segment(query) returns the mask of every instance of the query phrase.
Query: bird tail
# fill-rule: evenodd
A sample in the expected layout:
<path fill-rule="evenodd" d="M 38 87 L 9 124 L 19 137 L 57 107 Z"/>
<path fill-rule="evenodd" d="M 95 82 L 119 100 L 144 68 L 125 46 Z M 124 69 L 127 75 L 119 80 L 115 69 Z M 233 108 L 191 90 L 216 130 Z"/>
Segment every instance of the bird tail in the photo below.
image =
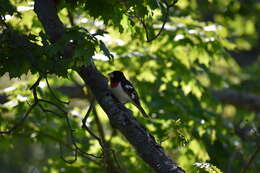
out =
<path fill-rule="evenodd" d="M 135 105 L 139 110 L 145 118 L 150 118 L 152 117 L 147 114 L 146 113 L 144 109 L 143 109 L 141 105 L 139 105 L 135 104 Z"/>

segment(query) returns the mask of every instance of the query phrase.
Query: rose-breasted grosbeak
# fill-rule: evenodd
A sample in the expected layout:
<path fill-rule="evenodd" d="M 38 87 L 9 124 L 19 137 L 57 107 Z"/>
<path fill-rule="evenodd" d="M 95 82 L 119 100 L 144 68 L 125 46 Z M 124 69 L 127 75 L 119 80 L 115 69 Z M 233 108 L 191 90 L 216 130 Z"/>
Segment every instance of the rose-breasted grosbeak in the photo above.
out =
<path fill-rule="evenodd" d="M 109 72 L 110 81 L 110 85 L 112 93 L 118 100 L 119 101 L 123 104 L 130 102 L 134 104 L 145 117 L 149 117 L 144 110 L 141 105 L 139 99 L 138 95 L 132 84 L 126 79 L 122 71 L 114 71 L 110 73 Z"/>

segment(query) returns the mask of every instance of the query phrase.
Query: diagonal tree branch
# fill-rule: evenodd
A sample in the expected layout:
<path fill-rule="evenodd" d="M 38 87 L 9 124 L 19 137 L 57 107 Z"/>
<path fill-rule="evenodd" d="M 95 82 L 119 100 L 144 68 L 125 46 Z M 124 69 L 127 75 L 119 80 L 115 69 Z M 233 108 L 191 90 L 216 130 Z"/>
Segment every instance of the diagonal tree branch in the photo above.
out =
<path fill-rule="evenodd" d="M 237 91 L 230 89 L 223 89 L 225 90 L 215 91 L 217 90 L 212 91 L 213 96 L 223 103 L 226 104 L 231 104 L 237 107 L 245 108 L 246 109 L 250 111 L 259 112 L 260 112 L 260 97 L 256 95 L 243 92 Z"/>
<path fill-rule="evenodd" d="M 133 117 L 131 112 L 122 105 L 115 101 L 115 99 L 111 96 L 111 92 L 109 91 L 106 78 L 96 69 L 94 65 L 90 65 L 85 67 L 83 67 L 78 71 L 81 77 L 90 88 L 95 96 L 100 105 L 109 117 L 110 122 L 114 128 L 117 128 L 135 148 L 142 159 L 152 167 L 159 173 L 183 173 L 184 171 L 174 162 L 165 154 L 162 148 L 147 131 L 143 126 L 139 124 L 135 118 Z M 35 0 L 35 4 L 34 9 L 46 32 L 50 37 L 53 42 L 54 42 L 61 38 L 64 33 L 64 26 L 60 21 L 57 14 L 54 2 L 51 0 Z"/>
<path fill-rule="evenodd" d="M 48 34 L 51 41 L 54 42 L 61 38 L 64 33 L 65 28 L 63 24 L 59 19 L 58 15 L 57 14 L 57 10 L 54 2 L 52 1 L 54 0 L 46 0 L 46 2 L 44 3 L 40 2 L 42 1 L 35 0 L 35 3 L 34 10 L 36 13 L 43 26 L 46 33 Z M 43 11 L 46 10 L 44 13 L 39 11 Z"/>
<path fill-rule="evenodd" d="M 88 66 L 90 67 L 82 68 L 79 73 L 82 78 L 91 89 L 94 94 L 100 105 L 107 114 L 109 118 L 111 125 L 119 130 L 135 148 L 140 156 L 152 167 L 159 173 L 163 172 L 167 172 L 180 173 L 185 171 L 180 168 L 170 158 L 166 156 L 163 150 L 159 144 L 157 144 L 153 137 L 147 131 L 143 126 L 139 124 L 135 118 L 133 117 L 131 112 L 123 106 L 114 100 L 108 88 L 107 81 L 101 73 L 93 66 Z"/>

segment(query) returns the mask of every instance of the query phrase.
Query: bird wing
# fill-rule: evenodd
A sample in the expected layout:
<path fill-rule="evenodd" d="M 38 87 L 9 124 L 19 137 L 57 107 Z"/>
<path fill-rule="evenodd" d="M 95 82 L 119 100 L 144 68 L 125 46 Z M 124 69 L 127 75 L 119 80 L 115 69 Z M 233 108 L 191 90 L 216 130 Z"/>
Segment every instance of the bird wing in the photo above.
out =
<path fill-rule="evenodd" d="M 142 107 L 140 103 L 138 95 L 136 91 L 132 85 L 128 80 L 123 80 L 125 81 L 121 81 L 121 85 L 126 94 L 129 96 L 135 106 L 140 110 L 144 117 L 149 118 L 150 118 L 150 116 L 146 114 L 146 113 Z"/>
<path fill-rule="evenodd" d="M 121 85 L 123 89 L 131 99 L 136 105 L 140 106 L 140 103 L 138 95 L 136 91 L 132 85 L 128 80 L 123 80 L 125 81 L 121 81 Z"/>

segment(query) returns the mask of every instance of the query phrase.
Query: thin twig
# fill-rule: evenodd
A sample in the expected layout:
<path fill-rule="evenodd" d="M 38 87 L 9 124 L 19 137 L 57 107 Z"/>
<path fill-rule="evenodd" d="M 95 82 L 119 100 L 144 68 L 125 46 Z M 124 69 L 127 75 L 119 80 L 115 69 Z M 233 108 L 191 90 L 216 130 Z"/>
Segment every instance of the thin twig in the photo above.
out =
<path fill-rule="evenodd" d="M 62 146 L 63 145 L 59 144 L 60 152 L 60 158 L 65 162 L 69 164 L 73 164 L 76 160 L 77 161 L 78 156 L 78 152 L 77 149 L 72 151 L 76 154 L 74 154 L 74 159 L 70 160 L 65 159 L 64 154 L 63 156 Z"/>
<path fill-rule="evenodd" d="M 103 146 L 103 144 L 100 138 L 93 132 L 91 130 L 86 124 L 87 119 L 89 116 L 95 104 L 95 100 L 94 98 L 91 102 L 87 112 L 82 121 L 82 128 L 83 128 L 88 131 L 89 134 L 98 141 L 101 147 Z"/>
<path fill-rule="evenodd" d="M 144 18 L 138 17 L 138 16 L 134 14 L 134 15 L 139 21 L 141 23 L 145 30 L 146 36 L 146 42 L 151 42 L 159 37 L 164 29 L 166 22 L 168 21 L 170 8 L 172 8 L 178 1 L 179 0 L 174 0 L 171 4 L 167 4 L 169 3 L 165 0 L 162 0 L 166 7 L 166 11 L 163 15 L 164 16 L 163 18 L 163 22 L 158 33 L 154 36 L 151 38 L 149 38 L 149 33 L 147 25 L 145 22 Z M 165 8 L 162 4 L 161 6 L 163 8 Z"/>
<path fill-rule="evenodd" d="M 58 113 L 57 113 L 54 111 L 47 109 L 46 109 L 39 103 L 38 105 L 43 112 L 46 113 L 51 113 L 59 117 L 62 117 L 62 115 L 61 115 Z"/>
<path fill-rule="evenodd" d="M 97 158 L 102 158 L 102 156 L 99 156 L 87 153 L 83 151 L 78 147 L 75 136 L 74 135 L 74 131 L 71 125 L 67 114 L 65 116 L 67 124 L 69 129 L 72 142 L 72 143 L 76 150 L 77 153 L 79 151 L 85 154 L 86 155 L 91 156 Z"/>
<path fill-rule="evenodd" d="M 54 141 L 58 142 L 58 143 L 63 145 L 64 146 L 68 149 L 72 151 L 75 151 L 75 149 L 72 149 L 74 148 L 69 145 L 70 144 L 65 143 L 58 138 L 49 134 L 45 133 L 41 131 L 36 131 L 37 134 L 44 136 Z M 87 159 L 92 161 L 97 164 L 99 164 L 98 161 L 95 160 L 90 157 L 84 153 L 80 152 L 78 152 L 81 156 Z"/>
<path fill-rule="evenodd" d="M 246 173 L 248 170 L 253 161 L 257 155 L 260 150 L 260 145 L 258 145 L 256 149 L 252 154 L 248 160 L 248 161 L 242 170 L 241 173 Z"/>
<path fill-rule="evenodd" d="M 66 160 L 63 155 L 62 147 L 61 143 L 59 143 L 60 153 L 60 158 L 65 162 L 69 164 L 73 164 L 76 160 L 77 162 L 77 158 L 78 154 L 77 150 L 73 150 L 74 153 L 75 151 L 74 158 L 75 159 L 70 160 Z"/>
<path fill-rule="evenodd" d="M 37 85 L 35 83 L 30 89 L 34 90 L 33 91 L 33 93 L 35 102 L 44 102 L 50 104 L 54 106 L 58 109 L 65 115 L 66 121 L 70 131 L 70 135 L 72 140 L 73 145 L 75 148 L 75 152 L 74 159 L 69 161 L 64 158 L 62 154 L 61 155 L 62 160 L 63 160 L 68 163 L 72 163 L 76 161 L 77 159 L 78 152 L 80 152 L 82 154 L 90 156 L 97 158 L 102 158 L 101 156 L 97 156 L 92 154 L 87 153 L 83 151 L 77 146 L 76 141 L 76 140 L 73 133 L 74 133 L 69 120 L 68 116 L 68 112 L 62 108 L 63 107 L 51 101 L 43 99 L 40 99 L 38 98 L 36 89 L 41 79 L 41 77 L 36 81 Z M 54 111 L 49 110 L 45 109 L 40 105 L 40 107 L 43 111 L 48 112 L 54 113 Z M 62 115 L 55 113 L 55 115 L 59 115 L 57 116 L 62 117 Z"/>
<path fill-rule="evenodd" d="M 65 115 L 65 119 L 67 123 L 69 130 L 71 139 L 73 146 L 77 149 L 75 151 L 74 160 L 71 160 L 72 163 L 76 161 L 77 159 L 78 150 L 77 147 L 74 136 L 74 130 L 73 130 L 71 125 L 67 114 Z"/>
<path fill-rule="evenodd" d="M 44 102 L 50 104 L 54 106 L 58 109 L 64 114 L 67 114 L 67 111 L 66 111 L 59 105 L 55 103 L 48 100 L 42 99 L 38 99 L 39 102 Z"/>
<path fill-rule="evenodd" d="M 32 89 L 34 100 L 34 101 L 38 103 L 38 101 L 37 90 L 36 90 L 39 85 L 40 82 L 42 78 L 41 75 L 37 80 L 30 88 L 31 91 Z"/>
<path fill-rule="evenodd" d="M 40 102 L 45 102 L 55 106 L 56 107 L 61 111 L 64 113 L 68 113 L 62 109 L 63 108 L 59 106 L 59 105 L 47 100 L 41 99 L 38 98 L 37 90 L 36 90 L 42 77 L 39 77 L 35 83 L 36 84 L 33 84 L 30 88 L 33 92 L 33 94 L 35 102 L 39 103 Z M 47 112 L 52 113 L 60 117 L 61 117 L 61 115 L 51 110 L 46 109 L 40 104 L 38 104 L 40 108 L 43 112 Z"/>
<path fill-rule="evenodd" d="M 50 104 L 54 106 L 64 114 L 66 121 L 70 131 L 70 135 L 72 140 L 73 145 L 75 148 L 75 156 L 74 154 L 75 159 L 73 160 L 68 161 L 63 158 L 63 155 L 61 155 L 61 157 L 64 161 L 68 163 L 72 163 L 76 161 L 77 160 L 77 156 L 78 152 L 82 153 L 83 154 L 97 158 L 102 158 L 101 156 L 97 156 L 92 154 L 87 153 L 81 150 L 77 145 L 76 140 L 74 134 L 74 132 L 71 126 L 68 116 L 68 112 L 62 108 L 63 107 L 51 101 L 43 99 L 39 99 L 37 95 L 35 84 L 35 86 L 31 87 L 33 90 L 34 95 L 34 99 L 38 101 L 36 102 L 44 102 Z M 41 109 L 46 112 L 50 112 L 54 113 L 53 111 L 47 110 L 40 106 Z M 61 117 L 63 116 L 55 112 L 55 115 L 59 115 L 59 117 Z M 38 79 L 37 82 L 39 83 Z"/>
<path fill-rule="evenodd" d="M 0 131 L 0 134 L 10 134 L 16 130 L 19 126 L 21 126 L 28 117 L 31 112 L 33 109 L 38 103 L 39 102 L 34 102 L 29 108 L 25 114 L 20 121 L 13 126 L 13 127 L 6 131 Z"/>
<path fill-rule="evenodd" d="M 166 13 L 164 14 L 164 18 L 163 23 L 158 33 L 153 37 L 149 39 L 148 37 L 148 33 L 147 29 L 145 29 L 146 31 L 147 42 L 151 42 L 157 38 L 158 37 L 159 37 L 162 32 L 169 17 L 169 12 L 170 8 L 174 6 L 178 1 L 179 0 L 173 0 L 175 1 L 171 4 L 168 4 L 166 0 L 163 0 L 163 1 L 166 6 Z M 144 27 L 146 26 L 144 25 L 143 25 Z"/>
<path fill-rule="evenodd" d="M 19 126 L 21 126 L 28 117 L 31 112 L 38 103 L 38 99 L 34 99 L 34 102 L 29 108 L 26 112 L 24 116 L 20 119 L 20 121 L 13 126 L 13 127 L 8 130 L 4 131 L 0 131 L 0 134 L 10 134 L 16 130 Z M 37 81 L 29 88 L 33 90 L 33 95 L 35 95 L 36 91 L 36 87 L 38 86 L 40 81 L 41 81 L 42 77 L 40 76 L 37 80 Z"/>
<path fill-rule="evenodd" d="M 87 118 L 88 118 L 94 106 L 95 102 L 95 101 L 93 98 L 90 102 L 90 105 L 87 112 L 82 121 L 82 127 L 86 125 Z"/>
<path fill-rule="evenodd" d="M 40 78 L 39 76 L 37 80 L 30 88 L 30 90 L 32 90 L 38 87 L 39 84 L 42 78 L 41 75 Z"/>
<path fill-rule="evenodd" d="M 69 120 L 67 110 L 66 112 L 63 108 L 56 104 L 50 101 L 42 99 L 38 99 L 39 101 L 40 103 L 40 101 L 45 102 L 49 104 L 53 105 L 59 109 L 60 111 L 64 113 L 63 118 L 65 115 L 65 119 L 69 129 L 72 142 L 73 145 L 75 149 L 75 156 L 74 154 L 75 159 L 69 161 L 64 159 L 62 155 L 61 156 L 61 157 L 64 161 L 68 163 L 72 163 L 76 161 L 77 159 L 77 155 L 79 151 L 82 154 L 97 158 L 102 158 L 102 156 L 98 156 L 93 154 L 90 154 L 85 152 L 81 149 L 78 146 L 76 142 L 76 139 L 74 135 L 74 131 L 71 125 Z M 57 113 L 54 114 L 58 115 L 57 114 L 61 117 L 63 117 Z"/>
<path fill-rule="evenodd" d="M 40 103 L 41 100 L 41 102 L 45 102 L 54 106 L 57 108 L 64 114 L 66 122 L 68 126 L 70 133 L 71 138 L 73 145 L 75 148 L 75 154 L 76 156 L 77 152 L 80 152 L 85 154 L 86 155 L 91 156 L 97 158 L 102 158 L 102 156 L 99 156 L 87 153 L 81 150 L 78 146 L 76 142 L 76 139 L 74 135 L 74 131 L 70 123 L 68 116 L 68 112 L 66 111 L 60 106 L 59 105 L 48 100 L 40 99 L 38 99 Z"/>
<path fill-rule="evenodd" d="M 63 104 L 69 104 L 69 102 L 66 102 L 59 99 L 55 94 L 49 84 L 47 77 L 45 79 L 49 90 L 54 98 L 59 102 Z"/>

